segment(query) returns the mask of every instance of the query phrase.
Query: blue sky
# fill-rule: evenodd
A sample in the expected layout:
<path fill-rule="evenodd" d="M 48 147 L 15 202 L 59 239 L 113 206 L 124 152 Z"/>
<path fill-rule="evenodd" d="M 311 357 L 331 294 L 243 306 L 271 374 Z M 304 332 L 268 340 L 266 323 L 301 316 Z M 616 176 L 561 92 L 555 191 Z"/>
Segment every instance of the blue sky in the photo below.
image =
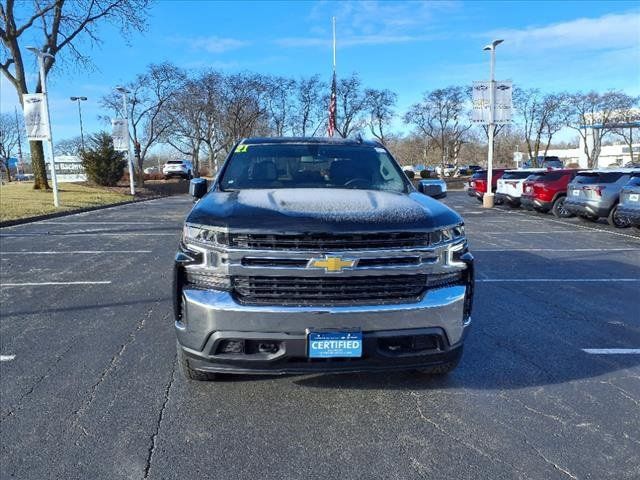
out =
<path fill-rule="evenodd" d="M 551 91 L 620 89 L 635 95 L 640 95 L 640 8 L 637 2 L 552 2 L 548 1 L 518 2 L 447 1 L 439 2 L 339 2 L 335 1 L 219 2 L 160 0 L 153 6 L 146 33 L 133 35 L 125 42 L 116 28 L 101 27 L 102 45 L 93 48 L 88 41 L 79 44 L 82 50 L 92 56 L 95 68 L 89 71 L 71 66 L 52 73 L 49 85 L 54 141 L 79 134 L 77 110 L 68 97 L 72 95 L 90 97 L 83 105 L 85 131 L 93 132 L 107 127 L 97 119 L 102 113 L 98 99 L 118 84 L 130 80 L 148 64 L 168 61 L 187 69 L 216 68 L 226 72 L 246 70 L 295 77 L 317 73 L 331 77 L 331 16 L 336 16 L 338 37 L 338 75 L 358 72 L 366 86 L 392 89 L 398 93 L 398 111 L 419 100 L 423 91 L 453 84 L 466 84 L 488 77 L 488 55 L 481 48 L 493 38 L 505 38 L 497 51 L 496 78 L 513 80 L 517 85 Z M 2 77 L 0 97 L 1 111 L 12 111 L 17 100 L 12 86 Z M 31 65 L 31 89 L 36 72 L 35 60 Z"/>

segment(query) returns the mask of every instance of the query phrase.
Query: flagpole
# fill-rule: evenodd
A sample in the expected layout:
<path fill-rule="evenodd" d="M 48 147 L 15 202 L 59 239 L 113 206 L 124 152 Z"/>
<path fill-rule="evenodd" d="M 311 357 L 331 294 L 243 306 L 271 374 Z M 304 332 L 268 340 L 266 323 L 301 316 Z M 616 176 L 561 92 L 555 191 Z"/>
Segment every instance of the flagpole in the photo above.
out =
<path fill-rule="evenodd" d="M 333 17 L 332 17 L 333 37 L 333 70 L 335 74 L 336 68 L 336 20 L 335 16 Z"/>

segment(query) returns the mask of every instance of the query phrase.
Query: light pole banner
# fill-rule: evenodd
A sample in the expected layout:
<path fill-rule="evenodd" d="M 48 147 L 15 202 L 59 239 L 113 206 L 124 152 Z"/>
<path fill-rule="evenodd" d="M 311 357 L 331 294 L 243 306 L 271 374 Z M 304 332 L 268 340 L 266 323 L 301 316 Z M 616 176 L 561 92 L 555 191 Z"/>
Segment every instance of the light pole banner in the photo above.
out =
<path fill-rule="evenodd" d="M 129 151 L 129 142 L 128 123 L 126 119 L 116 118 L 112 120 L 112 137 L 115 151 Z"/>
<path fill-rule="evenodd" d="M 51 135 L 47 112 L 45 95 L 40 92 L 35 94 L 23 94 L 23 108 L 25 128 L 28 140 L 33 141 L 43 141 L 50 140 Z"/>
<path fill-rule="evenodd" d="M 490 124 L 490 111 L 491 107 L 490 100 L 490 81 L 473 81 L 472 98 L 473 106 L 472 121 L 479 123 L 486 124 Z M 494 118 L 494 123 L 499 124 L 510 123 L 512 114 L 512 81 L 496 81 L 494 96 L 495 101 Z"/>

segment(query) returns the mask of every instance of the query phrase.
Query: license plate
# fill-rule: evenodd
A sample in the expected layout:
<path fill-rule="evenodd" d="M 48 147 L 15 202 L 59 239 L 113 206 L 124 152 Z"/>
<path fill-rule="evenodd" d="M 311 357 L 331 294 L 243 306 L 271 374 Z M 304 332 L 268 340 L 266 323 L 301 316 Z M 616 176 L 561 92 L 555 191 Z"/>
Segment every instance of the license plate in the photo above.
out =
<path fill-rule="evenodd" d="M 580 192 L 580 190 L 573 190 L 572 193 L 573 196 L 579 196 Z"/>
<path fill-rule="evenodd" d="M 632 201 L 639 201 L 640 199 L 640 194 L 630 194 L 629 196 L 629 200 Z"/>
<path fill-rule="evenodd" d="M 362 356 L 362 333 L 358 331 L 347 332 L 333 331 L 321 332 L 310 332 L 308 335 L 308 353 L 310 358 L 350 358 Z"/>

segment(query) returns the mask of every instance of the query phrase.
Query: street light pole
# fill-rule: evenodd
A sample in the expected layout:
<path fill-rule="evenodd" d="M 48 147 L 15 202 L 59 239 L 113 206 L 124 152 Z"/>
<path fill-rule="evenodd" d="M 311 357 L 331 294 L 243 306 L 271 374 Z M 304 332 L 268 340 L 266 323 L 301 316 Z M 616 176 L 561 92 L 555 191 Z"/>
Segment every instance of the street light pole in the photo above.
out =
<path fill-rule="evenodd" d="M 490 106 L 488 132 L 488 154 L 487 177 L 487 190 L 483 198 L 483 208 L 492 208 L 494 205 L 494 195 L 492 189 L 493 161 L 495 123 L 495 78 L 494 74 L 495 68 L 495 48 L 504 40 L 495 40 L 489 45 L 485 46 L 483 50 L 490 50 L 490 79 L 489 98 Z"/>
<path fill-rule="evenodd" d="M 60 206 L 59 202 L 57 180 L 55 169 L 55 162 L 53 141 L 52 137 L 48 98 L 46 84 L 46 76 L 44 59 L 49 58 L 53 59 L 55 57 L 48 53 L 43 52 L 39 49 L 35 47 L 27 47 L 28 50 L 37 55 L 38 60 L 41 90 L 45 100 L 44 104 L 46 111 L 47 121 L 49 128 L 49 140 L 51 163 L 51 172 L 53 191 L 54 206 L 59 207 Z"/>
<path fill-rule="evenodd" d="M 127 106 L 128 102 L 128 96 L 129 90 L 121 86 L 115 89 L 122 94 L 123 102 L 123 111 L 124 117 L 127 127 L 127 137 L 128 167 L 130 182 L 130 191 L 131 195 L 135 195 L 135 190 L 133 174 L 133 163 L 129 131 L 128 110 Z"/>
<path fill-rule="evenodd" d="M 82 119 L 81 106 L 80 102 L 82 101 L 86 101 L 87 99 L 88 98 L 83 96 L 79 97 L 74 96 L 70 97 L 71 102 L 72 101 L 76 101 L 78 106 L 79 120 L 80 124 L 81 142 L 82 151 L 84 151 L 85 145 L 84 147 L 83 125 Z"/>

